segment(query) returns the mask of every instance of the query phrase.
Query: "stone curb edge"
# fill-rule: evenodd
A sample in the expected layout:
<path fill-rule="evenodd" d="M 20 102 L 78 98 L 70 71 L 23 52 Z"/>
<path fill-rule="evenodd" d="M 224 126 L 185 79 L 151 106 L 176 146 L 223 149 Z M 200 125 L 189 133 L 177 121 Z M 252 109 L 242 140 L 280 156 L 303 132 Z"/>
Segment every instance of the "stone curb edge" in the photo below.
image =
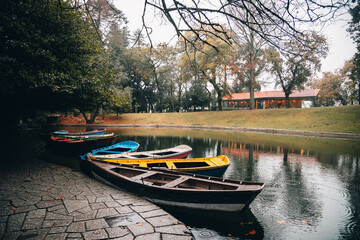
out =
<path fill-rule="evenodd" d="M 106 127 L 129 128 L 133 127 L 146 128 L 176 128 L 199 129 L 223 130 L 232 131 L 254 132 L 263 133 L 282 134 L 293 135 L 306 136 L 321 137 L 325 137 L 347 139 L 356 140 L 360 141 L 360 134 L 328 132 L 318 132 L 308 131 L 294 130 L 276 129 L 258 128 L 236 127 L 217 126 L 201 125 L 183 125 L 149 124 L 54 124 L 57 126 L 71 126 L 84 127 L 82 126 L 91 127 Z"/>

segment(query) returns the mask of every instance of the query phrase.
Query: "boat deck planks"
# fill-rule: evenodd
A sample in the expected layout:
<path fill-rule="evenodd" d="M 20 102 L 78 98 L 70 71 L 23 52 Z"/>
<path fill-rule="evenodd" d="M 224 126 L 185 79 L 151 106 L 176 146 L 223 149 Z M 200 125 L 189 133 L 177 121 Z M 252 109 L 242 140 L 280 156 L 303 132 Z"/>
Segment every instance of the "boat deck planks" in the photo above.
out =
<path fill-rule="evenodd" d="M 182 183 L 183 183 L 191 178 L 189 177 L 191 176 L 180 176 L 180 177 L 163 185 L 163 187 L 168 188 L 176 187 L 177 186 Z"/>
<path fill-rule="evenodd" d="M 141 174 L 137 175 L 133 177 L 131 177 L 131 180 L 137 181 L 136 180 L 144 179 L 153 175 L 157 174 L 157 172 L 153 172 L 149 171 L 147 172 L 145 172 Z"/>

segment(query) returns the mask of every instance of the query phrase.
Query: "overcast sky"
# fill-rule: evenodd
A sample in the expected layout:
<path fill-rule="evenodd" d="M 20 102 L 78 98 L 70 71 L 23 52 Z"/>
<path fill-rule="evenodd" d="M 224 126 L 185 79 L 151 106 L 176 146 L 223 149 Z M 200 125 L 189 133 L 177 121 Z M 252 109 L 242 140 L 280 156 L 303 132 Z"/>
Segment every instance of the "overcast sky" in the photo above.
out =
<path fill-rule="evenodd" d="M 349 35 L 346 31 L 347 26 L 346 22 L 336 22 L 335 24 L 331 24 L 324 30 L 323 34 L 327 36 L 329 44 L 329 53 L 326 59 L 322 60 L 322 71 L 333 71 L 342 67 L 346 61 L 350 59 L 356 53 L 356 48 Z M 133 32 L 142 26 L 142 15 L 144 3 L 144 0 L 120 1 L 115 1 L 114 1 L 116 5 L 126 16 L 129 22 L 128 26 L 131 32 Z M 151 9 L 149 9 L 147 21 L 149 25 L 154 26 L 152 37 L 153 43 L 165 42 L 169 42 L 175 33 L 172 28 L 164 23 L 160 23 L 150 17 L 151 13 Z"/>

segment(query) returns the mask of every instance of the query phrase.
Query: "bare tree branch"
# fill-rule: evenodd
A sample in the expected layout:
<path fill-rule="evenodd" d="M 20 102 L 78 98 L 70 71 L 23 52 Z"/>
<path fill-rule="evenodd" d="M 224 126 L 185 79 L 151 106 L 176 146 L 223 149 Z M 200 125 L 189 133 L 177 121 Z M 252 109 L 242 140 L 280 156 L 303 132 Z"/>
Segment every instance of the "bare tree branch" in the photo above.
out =
<path fill-rule="evenodd" d="M 146 0 L 145 4 L 159 12 L 173 27 L 179 37 L 191 44 L 191 39 L 186 38 L 186 33 L 191 32 L 197 36 L 196 40 L 200 40 L 205 44 L 209 44 L 206 39 L 210 35 L 219 37 L 226 42 L 231 43 L 231 36 L 220 27 L 225 22 L 231 26 L 234 22 L 244 25 L 271 45 L 280 49 L 283 48 L 282 43 L 294 38 L 299 42 L 304 43 L 303 33 L 308 29 L 304 29 L 304 25 L 307 24 L 322 26 L 337 16 L 345 13 L 350 4 L 351 0 L 217 0 L 205 0 L 201 1 L 191 0 Z M 144 27 L 148 24 L 143 20 Z M 208 31 L 209 28 L 216 31 Z"/>

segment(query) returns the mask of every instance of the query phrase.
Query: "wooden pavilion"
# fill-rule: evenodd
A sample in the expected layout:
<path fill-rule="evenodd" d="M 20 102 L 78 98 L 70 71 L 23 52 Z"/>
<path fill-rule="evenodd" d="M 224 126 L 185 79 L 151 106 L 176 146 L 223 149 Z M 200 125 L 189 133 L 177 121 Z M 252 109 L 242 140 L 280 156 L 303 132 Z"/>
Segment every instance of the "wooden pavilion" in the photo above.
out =
<path fill-rule="evenodd" d="M 254 92 L 255 104 L 256 109 L 281 108 L 285 108 L 286 104 L 285 95 L 283 91 L 279 90 L 275 90 L 271 91 Z M 250 93 L 248 92 L 246 93 L 235 93 L 226 96 L 222 98 L 223 102 L 223 109 L 248 109 L 250 105 Z M 315 100 L 319 93 L 320 89 L 311 89 L 307 90 L 294 90 L 292 94 L 289 95 L 290 105 L 291 108 L 301 108 L 304 101 L 312 101 L 313 105 L 315 105 Z"/>

